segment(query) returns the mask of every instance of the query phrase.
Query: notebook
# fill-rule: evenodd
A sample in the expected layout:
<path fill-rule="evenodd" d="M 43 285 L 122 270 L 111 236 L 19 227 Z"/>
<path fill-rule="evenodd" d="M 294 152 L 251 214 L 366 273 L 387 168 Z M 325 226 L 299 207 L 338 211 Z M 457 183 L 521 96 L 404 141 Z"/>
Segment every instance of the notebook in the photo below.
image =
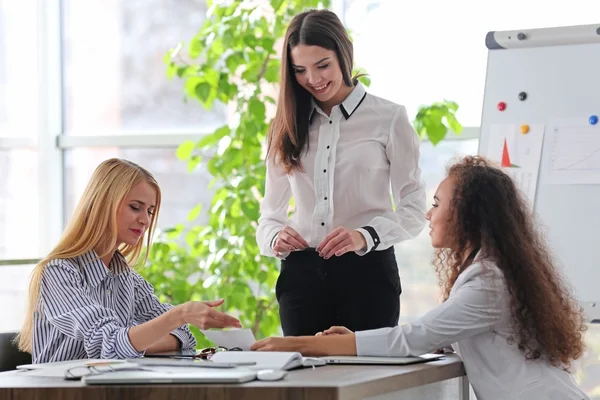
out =
<path fill-rule="evenodd" d="M 152 384 L 195 383 L 242 383 L 251 381 L 256 379 L 257 371 L 245 369 L 216 369 L 164 367 L 162 368 L 154 368 L 150 371 L 118 371 L 86 376 L 82 378 L 82 382 L 87 385 Z"/>
<path fill-rule="evenodd" d="M 406 365 L 427 362 L 437 360 L 444 358 L 444 354 L 424 354 L 417 357 L 382 357 L 360 356 L 330 356 L 320 358 L 328 364 L 364 365 Z"/>
<path fill-rule="evenodd" d="M 317 358 L 302 357 L 301 353 L 295 352 L 266 352 L 244 351 L 225 351 L 215 353 L 210 360 L 217 363 L 256 363 L 246 368 L 259 369 L 274 369 L 289 370 L 298 368 L 327 365 L 324 360 Z"/>

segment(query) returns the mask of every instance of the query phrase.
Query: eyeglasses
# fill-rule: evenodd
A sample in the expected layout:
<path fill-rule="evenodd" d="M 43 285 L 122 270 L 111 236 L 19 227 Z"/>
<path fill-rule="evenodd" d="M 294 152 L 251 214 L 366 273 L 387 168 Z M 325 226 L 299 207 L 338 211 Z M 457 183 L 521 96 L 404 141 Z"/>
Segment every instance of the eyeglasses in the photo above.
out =
<path fill-rule="evenodd" d="M 221 346 L 217 346 L 215 347 L 211 347 L 205 348 L 201 350 L 196 354 L 195 358 L 199 358 L 205 360 L 207 360 L 211 358 L 215 353 L 223 351 L 241 351 L 243 350 L 239 347 L 228 348 Z"/>
<path fill-rule="evenodd" d="M 96 375 L 111 372 L 129 370 L 138 371 L 142 371 L 147 369 L 134 365 L 118 364 L 112 365 L 108 363 L 104 364 L 91 365 L 83 366 L 79 366 L 68 369 L 65 371 L 64 380 L 79 380 L 86 376 Z"/>

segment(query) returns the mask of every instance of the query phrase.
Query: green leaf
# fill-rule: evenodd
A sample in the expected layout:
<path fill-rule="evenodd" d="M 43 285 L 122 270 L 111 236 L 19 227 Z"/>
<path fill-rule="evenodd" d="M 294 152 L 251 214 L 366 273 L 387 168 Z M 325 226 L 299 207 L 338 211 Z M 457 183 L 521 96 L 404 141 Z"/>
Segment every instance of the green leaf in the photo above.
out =
<path fill-rule="evenodd" d="M 241 208 L 248 220 L 255 221 L 257 221 L 260 215 L 259 212 L 259 208 L 257 203 L 255 202 L 242 202 L 241 204 Z"/>
<path fill-rule="evenodd" d="M 193 221 L 198 217 L 202 209 L 202 203 L 198 203 L 188 214 L 188 221 L 192 222 Z"/>
<path fill-rule="evenodd" d="M 187 166 L 188 172 L 193 172 L 198 165 L 202 162 L 202 156 L 200 155 L 192 155 L 192 156 L 189 160 Z"/>
<path fill-rule="evenodd" d="M 200 38 L 196 37 L 191 40 L 188 46 L 188 48 L 189 56 L 193 59 L 198 58 L 203 48 L 203 43 L 202 43 Z"/>
<path fill-rule="evenodd" d="M 204 136 L 196 143 L 195 147 L 201 149 L 207 147 L 211 145 L 215 145 L 219 140 L 220 138 L 216 137 L 214 133 L 212 133 Z"/>
<path fill-rule="evenodd" d="M 205 82 L 200 82 L 195 88 L 195 94 L 198 99 L 203 102 L 207 101 L 210 95 L 211 90 L 211 86 L 209 83 Z"/>
<path fill-rule="evenodd" d="M 204 77 L 209 85 L 217 87 L 219 84 L 219 79 L 220 75 L 219 74 L 216 70 L 212 69 L 206 69 L 202 72 L 204 72 Z"/>
<path fill-rule="evenodd" d="M 250 64 L 246 70 L 242 73 L 242 79 L 243 79 L 250 82 L 255 82 L 258 78 L 259 73 L 262 67 L 262 62 L 255 62 Z"/>
<path fill-rule="evenodd" d="M 432 122 L 424 125 L 426 130 L 428 139 L 435 145 L 441 141 L 445 136 L 447 132 L 447 127 L 441 123 Z"/>
<path fill-rule="evenodd" d="M 264 50 L 268 51 L 272 51 L 274 48 L 275 41 L 274 40 L 272 37 L 264 37 L 260 39 L 260 45 Z"/>
<path fill-rule="evenodd" d="M 280 72 L 280 64 L 279 60 L 274 59 L 270 59 L 267 65 L 267 66 L 264 77 L 269 82 L 276 82 L 279 80 Z"/>
<path fill-rule="evenodd" d="M 369 87 L 371 84 L 371 79 L 367 76 L 362 76 L 358 78 L 360 82 L 362 82 L 365 86 Z"/>
<path fill-rule="evenodd" d="M 252 49 L 253 49 L 258 46 L 258 41 L 253 32 L 252 34 L 245 35 L 243 38 L 245 44 Z"/>
<path fill-rule="evenodd" d="M 176 157 L 180 160 L 184 161 L 189 159 L 192 155 L 193 151 L 195 147 L 195 143 L 191 140 L 187 140 L 179 145 L 176 152 Z"/>
<path fill-rule="evenodd" d="M 265 117 L 266 109 L 264 103 L 263 103 L 256 98 L 252 98 L 249 103 L 249 110 L 252 115 L 253 118 L 257 121 L 263 121 Z"/>
<path fill-rule="evenodd" d="M 274 11 L 277 12 L 279 11 L 281 7 L 284 2 L 284 0 L 271 0 L 271 5 Z"/>
<path fill-rule="evenodd" d="M 226 58 L 226 65 L 228 69 L 231 73 L 235 73 L 238 67 L 240 67 L 245 61 L 243 55 L 238 52 L 234 52 Z"/>
<path fill-rule="evenodd" d="M 463 129 L 462 125 L 459 123 L 454 114 L 450 113 L 446 114 L 446 119 L 451 130 L 457 134 L 461 133 Z"/>
<path fill-rule="evenodd" d="M 213 136 L 214 135 L 216 140 L 219 140 L 226 136 L 228 136 L 231 132 L 231 130 L 229 126 L 228 125 L 224 125 L 213 132 Z"/>
<path fill-rule="evenodd" d="M 177 67 L 176 73 L 179 78 L 183 77 L 187 72 L 189 67 L 187 66 L 179 66 L 181 67 Z"/>
<path fill-rule="evenodd" d="M 169 62 L 167 65 L 166 76 L 167 74 L 168 79 L 172 79 L 176 74 L 178 69 L 177 67 L 173 62 Z"/>

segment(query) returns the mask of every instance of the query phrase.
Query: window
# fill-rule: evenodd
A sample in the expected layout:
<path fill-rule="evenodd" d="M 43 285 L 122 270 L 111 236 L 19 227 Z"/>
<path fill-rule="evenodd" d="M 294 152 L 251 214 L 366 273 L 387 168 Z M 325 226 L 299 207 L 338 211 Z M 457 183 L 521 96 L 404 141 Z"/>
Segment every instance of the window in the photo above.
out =
<path fill-rule="evenodd" d="M 179 42 L 191 38 L 200 28 L 206 12 L 206 2 L 195 0 L 180 0 L 175 4 L 169 0 L 158 0 L 151 3 L 139 0 L 63 0 L 64 25 L 63 29 L 64 63 L 65 133 L 71 135 L 96 135 L 151 134 L 156 131 L 212 131 L 225 121 L 225 111 L 223 107 L 207 111 L 195 101 L 184 103 L 183 82 L 175 78 L 171 81 L 166 78 L 165 54 Z"/>
<path fill-rule="evenodd" d="M 94 170 L 103 161 L 112 157 L 124 158 L 136 163 L 150 171 L 157 180 L 161 188 L 162 202 L 158 223 L 158 227 L 164 229 L 186 222 L 188 213 L 199 203 L 203 204 L 202 211 L 208 210 L 213 193 L 209 191 L 208 186 L 212 176 L 200 165 L 193 173 L 188 172 L 186 163 L 176 159 L 174 148 L 156 149 L 142 149 L 110 147 L 95 148 L 82 148 L 66 151 L 65 156 L 65 219 L 70 219 L 74 209 Z M 207 222 L 206 213 L 201 213 L 195 224 Z"/>
<path fill-rule="evenodd" d="M 38 84 L 36 79 L 38 64 L 37 55 L 38 33 L 35 15 L 37 4 L 36 0 L 21 0 L 17 1 L 5 0 L 0 0 L 0 136 L 33 136 L 37 134 L 38 124 L 37 114 Z"/>
<path fill-rule="evenodd" d="M 35 149 L 13 149 L 0 151 L 0 258 L 30 258 L 39 256 L 39 235 L 40 227 L 38 179 L 38 153 Z"/>
<path fill-rule="evenodd" d="M 21 327 L 25 313 L 27 305 L 29 278 L 34 266 L 30 265 L 3 266 L 0 266 L 0 304 L 6 305 L 0 308 L 0 332 L 18 331 Z"/>
<path fill-rule="evenodd" d="M 448 1 L 444 0 L 418 1 L 374 0 L 345 0 L 345 21 L 353 36 L 357 66 L 369 73 L 372 79 L 371 92 L 407 106 L 410 115 L 415 115 L 418 106 L 447 99 L 456 101 L 460 107 L 457 116 L 464 126 L 480 126 L 488 50 L 485 45 L 485 36 L 488 31 L 533 28 L 597 23 L 600 12 L 600 2 L 593 0 L 570 0 L 567 5 L 549 4 L 542 10 L 536 1 L 505 0 L 501 3 L 467 0 Z"/>

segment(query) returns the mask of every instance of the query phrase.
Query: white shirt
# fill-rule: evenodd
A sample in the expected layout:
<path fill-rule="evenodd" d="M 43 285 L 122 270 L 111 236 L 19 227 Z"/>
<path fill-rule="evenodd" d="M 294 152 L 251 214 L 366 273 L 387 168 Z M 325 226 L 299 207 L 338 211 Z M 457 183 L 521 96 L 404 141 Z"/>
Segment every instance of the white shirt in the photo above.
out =
<path fill-rule="evenodd" d="M 526 360 L 524 354 L 519 351 L 516 344 L 508 345 L 507 338 L 515 333 L 511 319 L 510 298 L 501 270 L 492 262 L 477 260 L 457 278 L 448 300 L 413 323 L 390 328 L 356 332 L 357 354 L 365 356 L 414 356 L 430 352 L 450 345 L 462 359 L 469 379 L 478 400 L 583 400 L 589 398 L 577 385 L 572 376 L 561 368 L 555 367 L 542 359 Z"/>
<path fill-rule="evenodd" d="M 373 250 L 384 250 L 401 241 L 416 237 L 425 226 L 425 189 L 418 164 L 420 155 L 418 136 L 409 121 L 405 107 L 367 93 L 360 82 L 342 104 L 333 107 L 329 117 L 314 103 L 310 118 L 308 150 L 302 156 L 303 171 L 294 171 L 289 175 L 269 158 L 267 165 L 265 196 L 260 205 L 261 210 L 256 236 L 262 255 L 273 256 L 272 245 L 277 233 L 288 224 L 295 230 L 313 247 L 318 246 L 328 233 L 340 226 L 361 231 L 367 242 L 366 251 L 357 253 L 361 255 Z M 296 205 L 295 213 L 288 219 L 288 205 L 292 194 Z"/>

